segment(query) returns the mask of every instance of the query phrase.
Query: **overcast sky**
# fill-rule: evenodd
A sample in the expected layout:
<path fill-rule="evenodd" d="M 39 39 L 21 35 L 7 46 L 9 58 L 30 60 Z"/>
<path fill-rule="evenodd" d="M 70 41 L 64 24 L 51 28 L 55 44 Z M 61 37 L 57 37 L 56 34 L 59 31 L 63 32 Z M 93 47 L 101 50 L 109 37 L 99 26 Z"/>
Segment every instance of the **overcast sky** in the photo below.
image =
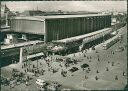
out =
<path fill-rule="evenodd" d="M 45 11 L 55 11 L 59 10 L 68 11 L 102 11 L 111 10 L 109 11 L 113 10 L 116 11 L 114 10 L 119 11 L 126 11 L 127 9 L 127 2 L 125 1 L 9 1 L 5 2 L 2 2 L 2 4 L 6 4 L 10 9 L 12 11 L 19 11 L 21 12 L 25 10 L 34 10 L 32 9 L 36 10 L 38 6 L 39 11 L 40 10 Z"/>

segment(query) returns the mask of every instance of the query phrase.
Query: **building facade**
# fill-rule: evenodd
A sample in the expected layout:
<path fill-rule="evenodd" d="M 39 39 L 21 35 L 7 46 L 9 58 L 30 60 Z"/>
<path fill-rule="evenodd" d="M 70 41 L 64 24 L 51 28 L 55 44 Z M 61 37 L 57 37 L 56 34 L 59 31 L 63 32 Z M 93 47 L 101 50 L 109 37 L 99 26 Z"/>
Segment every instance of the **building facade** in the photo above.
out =
<path fill-rule="evenodd" d="M 111 15 L 103 15 L 93 14 L 91 15 L 66 15 L 48 16 L 42 16 L 24 17 L 16 17 L 16 18 L 12 20 L 11 25 L 11 31 L 14 32 L 26 33 L 40 35 L 44 35 L 44 41 L 46 42 L 50 42 L 50 41 L 63 39 L 76 36 L 85 34 L 100 30 L 111 26 Z"/>

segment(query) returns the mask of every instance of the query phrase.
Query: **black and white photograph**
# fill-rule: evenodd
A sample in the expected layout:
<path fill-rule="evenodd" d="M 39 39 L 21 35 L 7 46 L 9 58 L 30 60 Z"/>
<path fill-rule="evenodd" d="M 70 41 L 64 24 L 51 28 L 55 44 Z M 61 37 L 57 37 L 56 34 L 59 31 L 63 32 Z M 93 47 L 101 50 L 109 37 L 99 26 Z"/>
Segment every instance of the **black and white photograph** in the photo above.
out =
<path fill-rule="evenodd" d="M 52 0 L 50 1 L 1 1 L 0 8 L 1 8 L 0 15 L 0 65 L 1 69 L 0 80 L 1 86 L 0 90 L 3 91 L 61 91 L 84 90 L 128 90 L 127 78 L 127 35 L 127 0 L 94 0 L 76 1 Z"/>

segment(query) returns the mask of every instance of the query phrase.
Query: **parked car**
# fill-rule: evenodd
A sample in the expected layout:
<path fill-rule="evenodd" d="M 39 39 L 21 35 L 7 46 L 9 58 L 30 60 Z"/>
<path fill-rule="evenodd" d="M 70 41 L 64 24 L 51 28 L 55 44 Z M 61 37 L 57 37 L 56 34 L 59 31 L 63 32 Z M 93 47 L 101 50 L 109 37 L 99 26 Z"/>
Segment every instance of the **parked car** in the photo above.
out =
<path fill-rule="evenodd" d="M 52 83 L 51 81 L 47 87 L 47 90 L 60 90 L 61 86 L 58 82 L 54 81 L 52 81 Z"/>
<path fill-rule="evenodd" d="M 9 80 L 8 82 L 7 78 L 1 77 L 1 85 L 5 85 L 5 86 L 9 85 Z"/>
<path fill-rule="evenodd" d="M 61 89 L 61 91 L 70 91 L 72 90 L 68 88 L 65 88 Z"/>
<path fill-rule="evenodd" d="M 39 91 L 43 91 L 47 89 L 43 86 L 39 86 Z"/>
<path fill-rule="evenodd" d="M 80 70 L 76 67 L 71 67 L 73 68 L 69 69 L 70 72 L 74 72 L 78 70 Z"/>
<path fill-rule="evenodd" d="M 120 46 L 117 50 L 116 48 L 116 52 L 119 52 L 124 51 L 124 47 L 122 47 Z"/>
<path fill-rule="evenodd" d="M 85 63 L 81 65 L 81 68 L 85 68 L 89 67 L 89 65 Z"/>
<path fill-rule="evenodd" d="M 12 87 L 12 88 L 17 85 L 17 80 L 16 79 L 11 81 L 10 82 L 10 87 Z"/>
<path fill-rule="evenodd" d="M 50 83 L 52 84 L 50 85 L 54 85 L 56 87 L 60 87 L 61 86 L 58 82 L 54 81 Z"/>
<path fill-rule="evenodd" d="M 36 82 L 37 85 L 42 86 L 46 85 L 46 82 L 42 79 L 37 79 Z"/>

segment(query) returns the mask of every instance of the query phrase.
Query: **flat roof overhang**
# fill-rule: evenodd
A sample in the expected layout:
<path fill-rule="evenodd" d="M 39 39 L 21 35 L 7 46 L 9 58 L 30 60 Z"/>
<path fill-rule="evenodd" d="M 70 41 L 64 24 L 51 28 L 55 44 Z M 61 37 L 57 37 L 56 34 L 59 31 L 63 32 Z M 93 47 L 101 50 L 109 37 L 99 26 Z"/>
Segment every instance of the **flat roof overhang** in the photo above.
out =
<path fill-rule="evenodd" d="M 31 20 L 42 21 L 42 22 L 46 20 L 47 19 L 56 19 L 69 18 L 78 18 L 82 17 L 80 18 L 85 17 L 89 17 L 98 16 L 96 17 L 102 16 L 106 16 L 109 14 L 88 14 L 84 15 L 57 15 L 43 16 L 23 16 L 13 18 L 15 19 L 20 19 Z"/>
<path fill-rule="evenodd" d="M 90 33 L 82 35 L 77 36 L 64 39 L 55 41 L 53 42 L 63 43 L 67 43 L 80 40 L 85 38 L 90 37 L 94 35 L 108 30 L 112 28 L 104 28 L 106 29 L 101 29 L 101 30 Z"/>

